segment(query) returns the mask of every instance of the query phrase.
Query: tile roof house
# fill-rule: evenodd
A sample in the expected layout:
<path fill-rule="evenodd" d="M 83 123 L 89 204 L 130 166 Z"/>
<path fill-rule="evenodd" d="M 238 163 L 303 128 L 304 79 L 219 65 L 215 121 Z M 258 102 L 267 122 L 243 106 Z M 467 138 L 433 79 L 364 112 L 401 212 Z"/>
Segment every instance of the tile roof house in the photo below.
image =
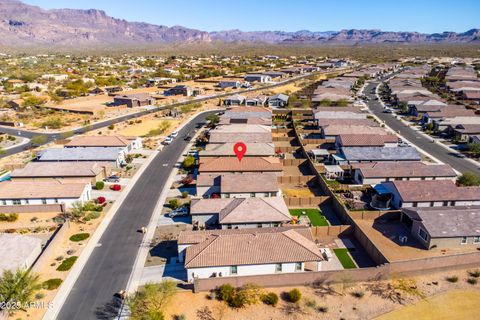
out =
<path fill-rule="evenodd" d="M 275 157 L 244 157 L 241 162 L 235 157 L 228 158 L 222 157 L 215 157 L 211 158 L 202 158 L 199 162 L 199 170 L 200 174 L 209 173 L 207 174 L 216 173 L 230 173 L 239 172 L 243 173 L 250 172 L 254 172 L 258 173 L 265 172 L 274 172 L 278 174 L 282 174 L 282 164 L 279 158 Z"/>
<path fill-rule="evenodd" d="M 480 205 L 480 187 L 459 187 L 451 180 L 422 180 L 420 181 L 391 181 L 382 183 L 382 185 L 392 195 L 391 202 L 392 206 L 396 208 L 423 207 L 471 206 L 476 205 Z"/>
<path fill-rule="evenodd" d="M 200 157 L 236 157 L 234 151 L 234 147 L 235 143 L 225 143 L 223 144 L 207 144 L 205 149 L 199 152 Z M 246 143 L 246 152 L 243 157 L 258 157 L 273 156 L 275 153 L 275 147 L 273 143 Z"/>
<path fill-rule="evenodd" d="M 192 221 L 198 223 L 202 226 L 208 225 L 211 226 L 220 225 L 222 229 L 253 228 L 257 228 L 276 227 L 284 223 L 290 222 L 292 219 L 288 209 L 282 197 L 267 197 L 257 198 L 254 197 L 250 198 L 230 198 L 204 199 L 192 200 L 190 208 L 190 213 L 192 217 Z"/>
<path fill-rule="evenodd" d="M 215 193 L 219 194 L 223 198 L 236 198 L 259 197 L 269 197 L 280 196 L 281 192 L 278 183 L 277 173 L 273 172 L 265 172 L 260 174 L 256 173 L 247 173 L 233 174 L 229 173 L 219 174 L 201 174 L 197 176 L 196 188 L 197 190 L 197 196 L 206 196 L 208 197 Z"/>
<path fill-rule="evenodd" d="M 70 183 L 52 179 L 51 181 L 44 180 L 33 183 L 29 181 L 10 181 L 0 183 L 0 212 L 2 206 L 29 205 L 63 204 L 68 208 L 75 202 L 91 201 L 91 187 L 90 183 Z"/>
<path fill-rule="evenodd" d="M 268 99 L 268 103 L 269 107 L 273 107 L 278 108 L 286 107 L 288 105 L 289 97 L 288 95 L 282 94 L 275 94 L 277 95 L 270 96 Z"/>
<path fill-rule="evenodd" d="M 142 143 L 141 138 L 134 137 L 114 136 L 76 136 L 63 146 L 67 148 L 74 147 L 115 147 L 124 148 L 126 152 L 136 149 L 140 149 L 142 147 Z"/>
<path fill-rule="evenodd" d="M 446 207 L 424 208 L 414 208 L 402 209 L 402 214 L 401 219 L 409 228 L 413 236 L 428 249 L 438 248 L 439 249 L 461 247 L 480 247 L 480 206 L 473 206 L 471 207 Z"/>
<path fill-rule="evenodd" d="M 15 181 L 23 180 L 34 181 L 56 179 L 60 179 L 71 182 L 80 181 L 93 184 L 107 177 L 110 171 L 110 167 L 109 163 L 89 162 L 30 162 L 23 168 L 13 170 L 10 175 L 12 180 Z"/>
<path fill-rule="evenodd" d="M 246 143 L 272 143 L 272 136 L 271 132 L 266 130 L 265 131 L 249 132 L 248 133 L 248 129 L 257 125 L 242 125 L 244 133 L 240 131 L 236 132 L 227 132 L 218 130 L 214 130 L 210 131 L 209 143 L 219 144 L 220 143 L 235 143 L 239 141 Z M 230 126 L 237 126 L 237 124 L 229 125 Z M 226 125 L 222 127 L 227 127 Z"/>
<path fill-rule="evenodd" d="M 257 106 L 253 107 L 248 107 L 242 106 L 240 107 L 230 108 L 220 117 L 223 118 L 241 119 L 256 118 L 271 118 L 272 114 L 271 110 L 267 108 Z"/>
<path fill-rule="evenodd" d="M 370 162 L 393 161 L 420 161 L 421 157 L 417 150 L 413 147 L 391 147 L 387 148 L 381 147 L 343 147 L 338 154 L 337 152 L 335 162 L 340 165 L 349 164 L 360 162 Z"/>
<path fill-rule="evenodd" d="M 114 166 L 119 167 L 125 163 L 125 155 L 121 147 L 80 147 L 78 148 L 56 148 L 46 149 L 38 153 L 37 160 L 42 162 L 47 161 L 51 162 L 74 161 L 87 161 L 106 162 L 110 163 Z"/>
<path fill-rule="evenodd" d="M 321 136 L 327 139 L 330 138 L 335 138 L 339 135 L 347 134 L 364 135 L 387 135 L 388 133 L 384 128 L 376 126 L 372 127 L 360 125 L 328 125 L 320 128 L 320 132 Z"/>
<path fill-rule="evenodd" d="M 246 97 L 242 95 L 236 94 L 226 98 L 223 100 L 223 104 L 227 106 L 239 106 L 244 104 L 246 99 Z"/>
<path fill-rule="evenodd" d="M 317 271 L 321 270 L 321 263 L 324 259 L 319 249 L 313 241 L 312 237 L 307 235 L 305 230 L 293 229 L 284 230 L 275 228 L 265 228 L 261 229 L 242 229 L 249 232 L 234 232 L 237 230 L 227 230 L 223 233 L 207 233 L 204 241 L 186 247 L 184 263 L 188 276 L 188 280 L 192 281 L 196 278 L 209 278 L 213 276 L 223 276 L 265 275 L 269 274 L 303 272 L 308 270 Z"/>
<path fill-rule="evenodd" d="M 377 134 L 343 134 L 336 137 L 336 148 L 349 147 L 372 147 L 374 146 L 381 147 L 398 146 L 398 137 L 393 134 L 375 135 Z"/>
<path fill-rule="evenodd" d="M 358 163 L 352 164 L 352 166 L 354 181 L 359 184 L 368 184 L 372 185 L 391 180 L 440 180 L 447 179 L 452 180 L 457 176 L 454 170 L 448 165 L 442 165 L 428 164 L 418 161 L 403 161 L 401 162 L 382 162 Z"/>
<path fill-rule="evenodd" d="M 152 105 L 156 102 L 154 100 L 149 94 L 145 93 L 139 93 L 137 94 L 132 94 L 118 95 L 114 97 L 114 105 L 125 105 L 129 108 L 144 106 Z"/>

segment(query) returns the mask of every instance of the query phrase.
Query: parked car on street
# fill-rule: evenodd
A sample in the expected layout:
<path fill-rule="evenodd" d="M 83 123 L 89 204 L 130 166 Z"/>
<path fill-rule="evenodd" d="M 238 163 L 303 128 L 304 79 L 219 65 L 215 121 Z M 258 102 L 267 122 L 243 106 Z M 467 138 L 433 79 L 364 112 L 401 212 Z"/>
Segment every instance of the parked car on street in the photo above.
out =
<path fill-rule="evenodd" d="M 188 208 L 184 206 L 170 212 L 168 215 L 171 218 L 183 216 L 187 216 L 189 214 L 188 209 Z"/>
<path fill-rule="evenodd" d="M 178 132 L 176 131 L 175 131 L 171 133 L 170 136 L 172 138 L 176 138 L 178 136 Z"/>
<path fill-rule="evenodd" d="M 162 143 L 165 145 L 170 145 L 173 141 L 173 137 L 172 139 L 169 135 L 169 137 L 166 137 Z"/>
<path fill-rule="evenodd" d="M 112 175 L 104 179 L 105 182 L 109 182 L 116 183 L 120 182 L 120 177 L 116 175 Z"/>
<path fill-rule="evenodd" d="M 390 109 L 385 108 L 383 111 L 383 113 L 387 113 L 390 114 L 394 112 Z"/>

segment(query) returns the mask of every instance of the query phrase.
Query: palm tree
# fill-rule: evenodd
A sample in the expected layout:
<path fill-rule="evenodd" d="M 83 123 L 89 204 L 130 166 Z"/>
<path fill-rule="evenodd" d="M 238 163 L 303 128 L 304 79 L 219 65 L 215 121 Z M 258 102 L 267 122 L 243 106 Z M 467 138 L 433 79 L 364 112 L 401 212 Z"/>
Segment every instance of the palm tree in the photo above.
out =
<path fill-rule="evenodd" d="M 10 270 L 5 270 L 0 280 L 0 301 L 6 302 L 6 305 L 13 304 L 18 304 L 18 308 L 25 310 L 25 305 L 31 301 L 34 294 L 40 287 L 39 278 L 38 274 L 31 273 L 27 270 L 18 269 L 14 273 Z M 17 308 L 6 310 L 11 313 Z"/>

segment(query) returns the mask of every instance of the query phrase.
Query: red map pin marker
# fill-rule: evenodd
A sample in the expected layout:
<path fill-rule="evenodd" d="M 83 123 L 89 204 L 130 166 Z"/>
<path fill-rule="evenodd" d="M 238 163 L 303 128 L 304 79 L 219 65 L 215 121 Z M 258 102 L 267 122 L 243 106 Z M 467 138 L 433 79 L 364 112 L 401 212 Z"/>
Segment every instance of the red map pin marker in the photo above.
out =
<path fill-rule="evenodd" d="M 234 146 L 233 148 L 234 152 L 236 155 L 239 161 L 241 161 L 243 157 L 247 150 L 246 145 L 242 142 L 237 142 Z"/>

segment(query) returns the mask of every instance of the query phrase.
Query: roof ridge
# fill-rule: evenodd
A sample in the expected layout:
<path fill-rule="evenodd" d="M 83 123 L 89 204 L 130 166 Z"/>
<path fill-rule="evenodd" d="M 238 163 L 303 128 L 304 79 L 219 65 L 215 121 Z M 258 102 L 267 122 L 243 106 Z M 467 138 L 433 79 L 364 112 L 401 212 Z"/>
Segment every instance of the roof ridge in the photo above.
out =
<path fill-rule="evenodd" d="M 288 238 L 312 253 L 322 258 L 324 257 L 320 254 L 320 250 L 317 248 L 314 250 L 311 249 L 313 248 L 309 248 L 302 243 L 293 237 L 300 236 L 307 241 L 311 241 L 302 235 L 297 232 L 293 229 L 290 229 L 282 232 L 281 233 L 282 235 Z M 318 253 L 317 251 L 318 249 Z"/>
<path fill-rule="evenodd" d="M 198 256 L 214 243 L 221 235 L 219 234 L 212 234 L 208 235 L 206 240 L 203 242 L 206 243 L 202 249 L 197 252 L 196 253 L 188 262 L 189 263 L 185 263 L 185 268 L 187 268 L 189 264 L 193 262 Z M 211 238 L 210 242 L 208 242 L 210 236 Z M 192 247 L 191 245 L 190 247 Z"/>

